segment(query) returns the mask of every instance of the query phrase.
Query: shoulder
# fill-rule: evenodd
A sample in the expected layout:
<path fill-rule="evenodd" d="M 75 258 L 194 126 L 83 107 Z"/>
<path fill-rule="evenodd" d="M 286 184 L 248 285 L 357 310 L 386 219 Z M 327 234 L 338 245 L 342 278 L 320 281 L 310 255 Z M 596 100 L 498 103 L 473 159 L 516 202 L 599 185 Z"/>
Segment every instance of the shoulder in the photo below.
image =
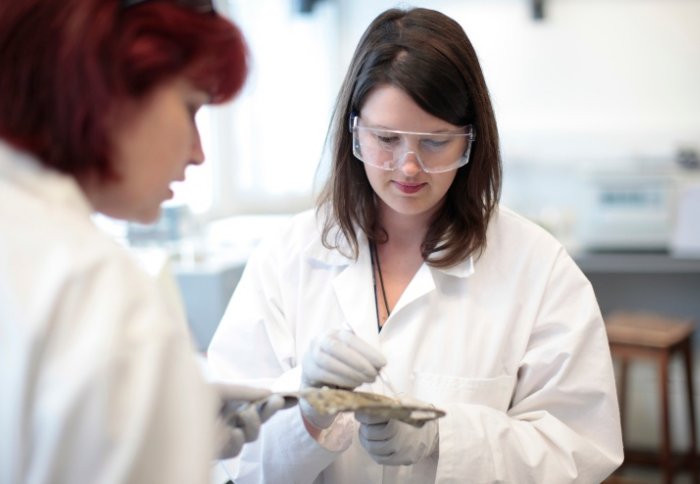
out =
<path fill-rule="evenodd" d="M 545 229 L 512 210 L 501 205 L 495 213 L 489 224 L 487 232 L 487 250 L 495 250 L 502 254 L 505 252 L 513 254 L 532 254 L 536 253 L 542 255 L 547 253 L 551 254 L 563 250 L 562 244 Z"/>
<path fill-rule="evenodd" d="M 134 319 L 128 315 L 147 308 L 149 312 L 160 311 L 157 284 L 136 263 L 126 250 L 96 227 L 90 217 L 91 209 L 81 190 L 73 178 L 44 168 L 34 161 L 14 151 L 0 160 L 0 189 L 7 197 L 0 206 L 0 299 L 0 314 L 12 320 L 17 327 L 40 338 L 43 333 L 50 334 L 57 330 L 75 332 L 96 326 L 107 335 L 123 334 Z M 165 321 L 150 323 L 149 327 L 165 325 Z"/>
<path fill-rule="evenodd" d="M 108 264 L 129 269 L 130 264 L 125 250 L 94 226 L 88 214 L 75 211 L 68 207 L 57 205 L 52 206 L 39 203 L 33 197 L 18 197 L 16 201 L 27 202 L 22 208 L 0 213 L 0 231 L 4 240 L 0 244 L 0 250 L 13 266 L 17 265 L 23 268 L 23 278 L 29 282 L 34 277 L 40 278 L 50 277 L 56 284 L 60 279 L 67 280 L 74 277 L 92 274 L 100 266 Z"/>
<path fill-rule="evenodd" d="M 128 315 L 148 311 L 154 319 L 147 327 L 154 328 L 167 324 L 161 314 L 166 310 L 156 283 L 136 262 L 129 252 L 95 226 L 88 215 L 66 207 L 54 206 L 48 210 L 30 209 L 22 212 L 27 219 L 10 231 L 3 226 L 4 221 L 0 220 L 4 240 L 0 244 L 0 256 L 9 262 L 0 275 L 2 285 L 12 291 L 12 303 L 16 316 L 36 331 L 42 332 L 62 322 L 70 323 L 62 328 L 78 331 L 92 325 L 112 335 L 123 334 L 135 319 Z M 100 316 L 100 312 L 113 314 Z"/>
<path fill-rule="evenodd" d="M 246 265 L 246 271 L 269 275 L 277 274 L 279 278 L 290 281 L 302 276 L 310 268 L 334 271 L 339 268 L 345 267 L 354 261 L 334 248 L 325 247 L 323 240 L 323 219 L 313 210 L 307 210 L 291 217 L 272 232 L 262 239 L 251 255 Z"/>
<path fill-rule="evenodd" d="M 324 247 L 322 241 L 323 221 L 314 209 L 310 209 L 291 216 L 262 239 L 256 252 L 274 256 L 284 259 L 309 257 L 316 258 L 324 258 L 331 250 Z"/>
<path fill-rule="evenodd" d="M 58 273 L 64 272 L 68 279 L 77 277 L 97 280 L 107 278 L 126 279 L 132 282 L 123 289 L 127 291 L 134 286 L 142 287 L 156 284 L 137 263 L 128 250 L 96 227 L 89 218 L 80 217 L 70 213 L 66 213 L 45 221 L 44 234 L 50 242 L 45 245 L 43 252 L 45 260 L 42 262 L 58 266 Z"/>
<path fill-rule="evenodd" d="M 12 151 L 12 157 L 1 160 L 0 189 L 7 197 L 0 206 L 0 256 L 7 258 L 13 266 L 21 263 L 28 281 L 34 276 L 65 277 L 90 271 L 98 262 L 128 257 L 125 251 L 95 226 L 90 218 L 91 208 L 81 189 L 73 178 L 42 167 L 34 160 Z"/>
<path fill-rule="evenodd" d="M 578 268 L 563 246 L 555 237 L 542 227 L 504 206 L 500 206 L 491 220 L 487 232 L 487 244 L 484 251 L 477 261 L 479 265 L 497 269 L 500 274 L 510 274 L 509 278 L 516 274 L 537 274 L 544 275 L 553 270 L 555 266 L 561 266 L 569 269 L 574 273 L 580 273 Z"/>
<path fill-rule="evenodd" d="M 560 245 L 558 241 L 544 228 L 507 207 L 503 206 L 499 206 L 492 219 L 489 225 L 489 235 L 491 239 L 496 238 L 509 240 L 514 238 L 518 239 L 520 243 L 546 243 L 552 245 Z"/>

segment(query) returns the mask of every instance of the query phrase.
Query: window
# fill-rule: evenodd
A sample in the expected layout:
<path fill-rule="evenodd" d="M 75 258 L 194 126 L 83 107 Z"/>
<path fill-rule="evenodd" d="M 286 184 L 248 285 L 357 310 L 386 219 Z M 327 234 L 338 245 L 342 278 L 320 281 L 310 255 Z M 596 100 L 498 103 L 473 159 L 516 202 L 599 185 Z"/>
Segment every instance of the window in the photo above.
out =
<path fill-rule="evenodd" d="M 226 0 L 219 3 L 219 11 L 228 16 L 242 29 L 248 43 L 251 61 L 249 77 L 241 95 L 228 105 L 204 108 L 197 119 L 208 163 L 189 169 L 186 182 L 176 187 L 175 203 L 185 203 L 195 213 L 211 218 L 238 213 L 293 212 L 312 206 L 316 171 L 323 152 L 326 133 L 340 81 L 340 67 L 336 64 L 338 56 L 337 7 L 333 2 L 320 2 L 311 14 L 295 12 L 291 0 Z"/>

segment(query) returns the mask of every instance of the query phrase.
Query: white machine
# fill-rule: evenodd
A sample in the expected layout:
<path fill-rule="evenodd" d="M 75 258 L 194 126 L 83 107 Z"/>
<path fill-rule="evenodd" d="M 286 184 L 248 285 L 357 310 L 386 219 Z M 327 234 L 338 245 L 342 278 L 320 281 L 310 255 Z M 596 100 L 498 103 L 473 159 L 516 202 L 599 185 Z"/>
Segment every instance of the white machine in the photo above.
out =
<path fill-rule="evenodd" d="M 599 171 L 588 175 L 583 182 L 583 195 L 581 217 L 578 226 L 578 236 L 581 246 L 589 250 L 625 250 L 664 251 L 668 249 L 675 216 L 676 196 L 676 179 L 672 173 L 668 172 L 647 173 L 643 172 L 607 172 Z"/>
<path fill-rule="evenodd" d="M 678 187 L 677 208 L 673 231 L 670 242 L 671 253 L 678 256 L 693 257 L 700 257 L 700 173 L 694 177 L 689 177 L 682 182 Z"/>

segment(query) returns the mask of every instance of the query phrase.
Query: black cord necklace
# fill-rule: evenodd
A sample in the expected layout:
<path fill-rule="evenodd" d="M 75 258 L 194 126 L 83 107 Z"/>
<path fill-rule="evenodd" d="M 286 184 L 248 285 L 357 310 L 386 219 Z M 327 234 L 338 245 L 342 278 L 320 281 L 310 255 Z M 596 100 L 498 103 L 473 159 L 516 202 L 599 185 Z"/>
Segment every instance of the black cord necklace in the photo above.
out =
<path fill-rule="evenodd" d="M 390 314 L 390 311 L 386 295 L 378 252 L 374 243 L 370 241 L 370 249 L 372 272 L 372 276 L 374 292 L 375 306 L 376 316 L 378 329 L 380 332 L 382 328 L 379 310 L 378 295 L 375 271 L 375 263 L 376 265 L 376 273 L 378 274 L 379 278 L 382 295 L 386 312 L 388 318 Z"/>

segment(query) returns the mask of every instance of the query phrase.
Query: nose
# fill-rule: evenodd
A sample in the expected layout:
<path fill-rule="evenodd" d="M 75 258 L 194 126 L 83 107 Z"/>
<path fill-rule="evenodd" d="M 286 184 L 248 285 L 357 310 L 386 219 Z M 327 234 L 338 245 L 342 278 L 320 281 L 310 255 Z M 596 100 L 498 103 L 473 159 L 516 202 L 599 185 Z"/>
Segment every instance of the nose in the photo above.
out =
<path fill-rule="evenodd" d="M 204 152 L 202 146 L 200 134 L 198 129 L 196 125 L 194 127 L 193 139 L 191 148 L 190 159 L 190 164 L 200 165 L 204 162 L 205 158 Z"/>
<path fill-rule="evenodd" d="M 407 151 L 399 162 L 399 168 L 403 174 L 407 177 L 413 177 L 417 175 L 422 171 L 422 167 L 419 161 L 416 153 L 412 151 Z"/>

